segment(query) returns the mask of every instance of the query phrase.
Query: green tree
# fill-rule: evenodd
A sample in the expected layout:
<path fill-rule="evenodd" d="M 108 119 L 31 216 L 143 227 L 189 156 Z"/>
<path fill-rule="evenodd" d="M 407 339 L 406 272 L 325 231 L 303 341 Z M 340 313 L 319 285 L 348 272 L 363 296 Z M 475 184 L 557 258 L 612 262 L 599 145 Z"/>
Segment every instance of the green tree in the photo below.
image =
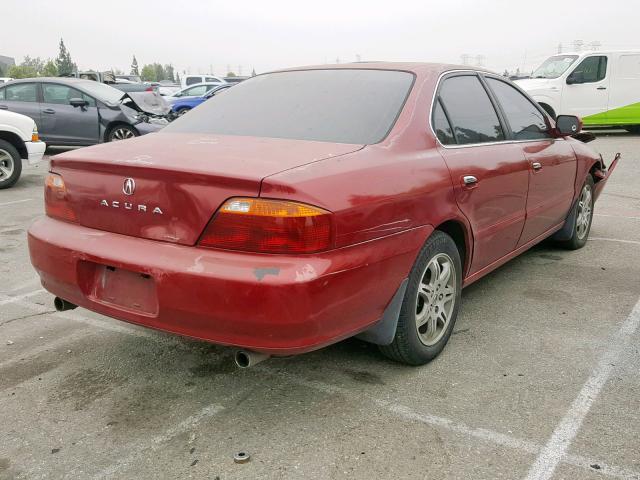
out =
<path fill-rule="evenodd" d="M 165 73 L 164 68 L 161 64 L 157 63 L 153 64 L 155 70 L 156 76 L 156 81 L 160 81 L 165 79 Z"/>
<path fill-rule="evenodd" d="M 181 79 L 180 78 L 179 72 L 177 71 L 175 71 L 175 77 L 174 79 L 175 83 L 180 84 Z"/>
<path fill-rule="evenodd" d="M 143 66 L 141 72 L 141 76 L 144 81 L 150 82 L 157 81 L 156 78 L 156 71 L 153 65 L 149 64 Z"/>
<path fill-rule="evenodd" d="M 49 59 L 44 65 L 41 72 L 41 75 L 49 77 L 54 77 L 58 76 L 58 69 L 56 63 L 51 59 Z"/>
<path fill-rule="evenodd" d="M 229 77 L 236 77 L 236 74 L 232 71 L 228 71 L 226 76 Z"/>
<path fill-rule="evenodd" d="M 174 70 L 173 65 L 169 64 L 164 66 L 164 70 L 165 78 L 163 79 L 167 80 L 174 81 Z"/>
<path fill-rule="evenodd" d="M 40 75 L 44 68 L 44 62 L 38 57 L 32 58 L 27 55 L 21 64 L 21 66 L 32 68 L 36 75 Z"/>
<path fill-rule="evenodd" d="M 58 70 L 58 74 L 64 76 L 72 74 L 76 69 L 76 65 L 72 62 L 71 56 L 64 43 L 62 37 L 59 44 L 59 53 L 55 61 Z"/>
<path fill-rule="evenodd" d="M 133 59 L 132 61 L 130 74 L 133 75 L 140 75 L 138 64 L 138 62 L 135 56 L 136 55 L 133 55 Z"/>
<path fill-rule="evenodd" d="M 8 76 L 15 79 L 36 77 L 37 73 L 35 69 L 31 66 L 15 65 L 10 67 L 7 73 Z"/>

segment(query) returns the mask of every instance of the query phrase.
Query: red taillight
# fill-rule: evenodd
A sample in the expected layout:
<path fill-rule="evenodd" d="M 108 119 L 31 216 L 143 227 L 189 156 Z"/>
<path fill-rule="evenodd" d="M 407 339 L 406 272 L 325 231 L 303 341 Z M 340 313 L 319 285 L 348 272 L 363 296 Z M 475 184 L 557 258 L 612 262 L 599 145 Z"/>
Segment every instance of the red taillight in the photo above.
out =
<path fill-rule="evenodd" d="M 222 205 L 206 229 L 199 242 L 199 246 L 265 253 L 312 253 L 329 249 L 331 245 L 332 229 L 331 213 L 320 208 L 295 202 L 254 198 L 235 198 L 227 201 Z"/>
<path fill-rule="evenodd" d="M 45 181 L 45 210 L 47 215 L 51 217 L 71 222 L 77 222 L 77 217 L 68 202 L 66 186 L 61 176 L 53 173 L 49 173 Z"/>

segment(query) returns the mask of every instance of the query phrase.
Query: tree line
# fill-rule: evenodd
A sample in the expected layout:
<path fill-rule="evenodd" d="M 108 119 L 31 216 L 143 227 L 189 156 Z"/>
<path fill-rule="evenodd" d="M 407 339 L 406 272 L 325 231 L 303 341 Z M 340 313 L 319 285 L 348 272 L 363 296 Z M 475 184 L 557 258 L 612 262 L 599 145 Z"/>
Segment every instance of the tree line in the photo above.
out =
<path fill-rule="evenodd" d="M 61 38 L 59 45 L 59 52 L 56 58 L 41 59 L 40 57 L 25 56 L 23 60 L 20 64 L 9 67 L 6 71 L 2 71 L 2 67 L 0 65 L 0 77 L 4 76 L 19 79 L 19 78 L 69 76 L 73 76 L 77 71 L 77 65 L 73 61 L 70 53 Z M 157 82 L 164 80 L 174 81 L 179 84 L 180 79 L 178 73 L 171 64 L 163 65 L 159 63 L 145 64 L 140 70 L 135 54 L 132 61 L 130 75 L 139 75 L 144 81 Z M 114 74 L 119 75 L 125 74 L 120 69 L 114 69 Z"/>

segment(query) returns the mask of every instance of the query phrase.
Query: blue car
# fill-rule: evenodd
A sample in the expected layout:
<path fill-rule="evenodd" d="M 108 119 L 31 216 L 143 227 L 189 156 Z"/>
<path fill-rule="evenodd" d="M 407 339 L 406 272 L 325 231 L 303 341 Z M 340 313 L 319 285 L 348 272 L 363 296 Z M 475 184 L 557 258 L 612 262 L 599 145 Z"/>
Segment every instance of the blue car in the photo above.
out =
<path fill-rule="evenodd" d="M 170 99 L 171 107 L 172 112 L 178 116 L 181 116 L 210 98 L 223 91 L 231 87 L 233 85 L 225 85 L 223 84 L 210 90 L 202 96 L 192 96 L 174 99 Z"/>

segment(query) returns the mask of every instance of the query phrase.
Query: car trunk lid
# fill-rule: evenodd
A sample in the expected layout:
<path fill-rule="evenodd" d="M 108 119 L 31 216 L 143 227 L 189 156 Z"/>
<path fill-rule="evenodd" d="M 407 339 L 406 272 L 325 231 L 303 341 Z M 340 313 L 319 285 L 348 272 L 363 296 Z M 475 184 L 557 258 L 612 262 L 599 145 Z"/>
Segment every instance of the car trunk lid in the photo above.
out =
<path fill-rule="evenodd" d="M 267 176 L 326 158 L 343 155 L 361 149 L 362 145 L 342 144 L 270 138 L 158 133 L 130 140 L 76 150 L 52 157 L 51 170 L 62 175 L 67 189 L 67 197 L 81 225 L 97 229 L 126 235 L 189 245 L 194 245 L 213 214 L 225 199 L 237 196 L 259 196 L 262 179 Z"/>

